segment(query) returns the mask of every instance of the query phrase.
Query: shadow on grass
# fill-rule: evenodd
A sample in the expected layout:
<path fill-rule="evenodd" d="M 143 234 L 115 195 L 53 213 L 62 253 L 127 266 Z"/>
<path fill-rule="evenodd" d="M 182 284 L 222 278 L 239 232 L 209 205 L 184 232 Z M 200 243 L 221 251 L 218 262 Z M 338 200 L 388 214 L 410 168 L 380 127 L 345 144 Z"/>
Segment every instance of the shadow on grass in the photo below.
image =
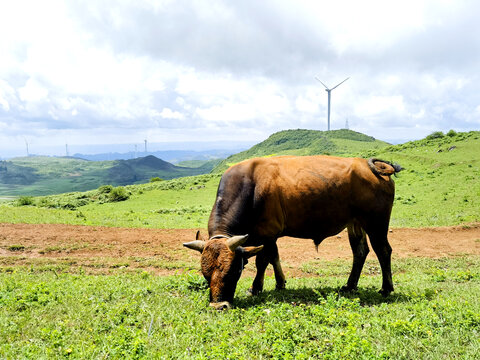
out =
<path fill-rule="evenodd" d="M 301 288 L 265 291 L 256 296 L 240 297 L 235 298 L 234 306 L 237 308 L 247 308 L 260 305 L 266 303 L 277 303 L 306 304 L 319 303 L 326 299 L 329 295 L 333 294 L 341 298 L 354 299 L 358 298 L 360 302 L 361 306 L 370 306 L 385 303 L 401 303 L 411 301 L 410 297 L 406 295 L 398 293 L 393 293 L 387 297 L 383 297 L 375 288 L 361 288 L 355 291 L 349 292 L 344 292 L 335 287 L 322 287 L 316 288 L 304 287 Z"/>

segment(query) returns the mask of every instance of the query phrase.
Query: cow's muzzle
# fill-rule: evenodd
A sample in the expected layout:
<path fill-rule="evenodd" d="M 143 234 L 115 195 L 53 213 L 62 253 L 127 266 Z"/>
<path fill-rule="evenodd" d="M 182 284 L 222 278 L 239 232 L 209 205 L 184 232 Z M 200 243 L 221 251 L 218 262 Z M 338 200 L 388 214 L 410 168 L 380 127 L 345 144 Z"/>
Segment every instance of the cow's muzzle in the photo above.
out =
<path fill-rule="evenodd" d="M 225 301 L 221 302 L 211 302 L 210 305 L 212 307 L 216 310 L 222 311 L 220 310 L 226 310 L 231 309 L 231 305 L 228 301 Z"/>

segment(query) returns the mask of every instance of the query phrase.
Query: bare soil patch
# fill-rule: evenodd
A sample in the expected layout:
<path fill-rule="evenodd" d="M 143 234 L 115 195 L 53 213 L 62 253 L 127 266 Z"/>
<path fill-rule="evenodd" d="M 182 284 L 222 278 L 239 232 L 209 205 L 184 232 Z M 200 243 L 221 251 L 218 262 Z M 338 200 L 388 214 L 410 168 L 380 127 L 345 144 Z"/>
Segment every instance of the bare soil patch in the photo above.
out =
<path fill-rule="evenodd" d="M 149 270 L 159 274 L 173 274 L 180 271 L 199 268 L 199 253 L 183 248 L 182 243 L 193 240 L 195 235 L 196 229 L 154 229 L 97 227 L 51 224 L 0 224 L 0 266 L 5 267 L 22 265 L 29 266 L 57 266 L 66 271 L 76 271 L 80 266 L 88 271 L 104 273 L 120 268 Z M 437 258 L 464 255 L 480 255 L 480 223 L 461 226 L 433 228 L 395 228 L 390 231 L 389 238 L 394 258 L 411 257 L 424 257 Z M 303 263 L 315 260 L 351 259 L 351 252 L 346 231 L 326 239 L 320 245 L 317 254 L 312 240 L 285 237 L 278 240 L 280 255 L 286 271 L 292 276 L 303 273 L 300 269 Z M 247 273 L 253 274 L 254 265 L 248 264 Z M 376 256 L 372 251 L 368 258 Z"/>

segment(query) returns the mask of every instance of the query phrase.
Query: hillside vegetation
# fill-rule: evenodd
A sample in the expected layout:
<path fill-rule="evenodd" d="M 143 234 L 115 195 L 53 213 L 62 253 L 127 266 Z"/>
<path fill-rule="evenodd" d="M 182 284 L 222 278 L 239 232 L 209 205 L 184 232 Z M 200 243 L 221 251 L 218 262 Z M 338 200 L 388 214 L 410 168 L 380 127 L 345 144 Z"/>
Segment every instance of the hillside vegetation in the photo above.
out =
<path fill-rule="evenodd" d="M 468 133 L 433 134 L 425 139 L 398 145 L 388 145 L 361 134 L 358 138 L 371 139 L 366 141 L 330 137 L 332 143 L 344 143 L 344 152 L 364 157 L 377 157 L 401 164 L 405 168 L 396 179 L 396 196 L 390 226 L 397 227 L 441 226 L 480 222 L 480 165 L 478 155 L 480 147 L 480 132 L 473 131 Z M 140 185 L 125 186 L 112 192 L 123 192 L 124 198 L 120 200 L 110 195 L 112 189 L 106 191 L 104 187 L 85 193 L 71 193 L 53 196 L 19 199 L 0 206 L 0 222 L 59 223 L 135 227 L 174 228 L 191 228 L 206 227 L 209 213 L 215 199 L 216 190 L 221 173 L 181 178 Z M 312 149 L 300 147 L 282 150 L 282 154 L 308 153 Z M 258 153 L 262 148 L 259 144 L 237 158 L 228 158 L 233 162 L 249 154 Z M 273 135 L 262 144 L 275 143 L 279 138 L 284 138 L 288 131 Z M 299 137 L 296 141 L 287 140 L 277 145 L 287 147 L 289 143 L 307 143 Z M 372 145 L 355 148 L 353 144 Z M 303 130 L 291 132 L 298 135 Z"/>
<path fill-rule="evenodd" d="M 202 174 L 210 172 L 216 162 L 206 162 L 196 167 L 176 166 L 150 155 L 145 157 L 127 160 L 105 161 L 91 161 L 75 158 L 65 158 L 40 156 L 17 158 L 7 161 L 0 161 L 0 196 L 25 195 L 46 195 L 77 191 L 84 191 L 94 189 L 107 184 L 115 186 L 148 182 L 153 177 L 158 177 L 162 179 L 167 179 Z"/>
<path fill-rule="evenodd" d="M 396 180 L 396 197 L 392 217 L 392 225 L 397 226 L 428 226 L 449 225 L 480 221 L 480 131 L 474 131 L 463 133 L 458 133 L 451 131 L 446 134 L 436 132 L 422 140 L 408 142 L 404 144 L 386 147 L 378 151 L 368 151 L 364 153 L 364 157 L 375 156 L 401 164 L 406 169 L 401 172 Z"/>
<path fill-rule="evenodd" d="M 318 155 L 323 154 L 341 156 L 355 156 L 363 151 L 370 150 L 377 150 L 389 145 L 388 143 L 381 141 L 369 136 L 347 129 L 329 131 L 322 131 L 298 129 L 296 130 L 288 130 L 277 132 L 264 141 L 247 150 L 231 156 L 226 159 L 214 168 L 213 172 L 223 172 L 230 166 L 243 160 L 255 157 L 260 157 L 280 155 Z"/>

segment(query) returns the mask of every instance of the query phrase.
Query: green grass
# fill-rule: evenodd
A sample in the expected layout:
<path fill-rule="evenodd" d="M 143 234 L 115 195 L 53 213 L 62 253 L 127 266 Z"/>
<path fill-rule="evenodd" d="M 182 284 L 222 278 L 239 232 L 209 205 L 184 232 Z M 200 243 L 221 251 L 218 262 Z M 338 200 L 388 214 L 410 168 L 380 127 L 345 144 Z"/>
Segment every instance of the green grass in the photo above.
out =
<path fill-rule="evenodd" d="M 119 227 L 176 228 L 190 228 L 205 227 L 214 199 L 220 176 L 219 174 L 182 178 L 166 181 L 124 187 L 129 200 L 113 202 L 109 199 L 110 194 L 104 192 L 105 186 L 96 190 L 82 193 L 70 193 L 59 195 L 31 198 L 33 205 L 20 206 L 19 199 L 7 204 L 0 204 L 0 222 L 17 223 L 55 223 L 85 225 L 95 225 Z"/>
<path fill-rule="evenodd" d="M 374 156 L 400 163 L 406 170 L 400 173 L 396 180 L 396 196 L 392 214 L 391 226 L 404 226 L 409 227 L 455 225 L 464 223 L 480 221 L 480 159 L 478 155 L 480 148 L 480 132 L 469 132 L 432 139 L 426 139 L 388 147 L 376 152 L 369 151 L 364 154 L 365 157 Z"/>
<path fill-rule="evenodd" d="M 166 359 L 181 358 L 204 359 L 308 359 L 312 358 L 339 359 L 476 359 L 480 351 L 480 299 L 480 260 L 477 256 L 439 259 L 412 259 L 394 260 L 393 267 L 396 292 L 385 300 L 377 292 L 381 276 L 362 276 L 358 293 L 346 295 L 339 294 L 337 290 L 347 279 L 336 274 L 342 268 L 347 271 L 351 262 L 336 262 L 331 271 L 321 277 L 289 279 L 286 290 L 274 291 L 274 278 L 266 277 L 266 291 L 254 299 L 244 295 L 252 279 L 242 278 L 237 289 L 235 306 L 231 311 L 217 312 L 208 308 L 208 293 L 203 278 L 194 273 L 159 278 L 146 272 L 124 272 L 118 266 L 112 275 L 87 275 L 80 270 L 76 273 L 64 273 L 46 268 L 3 267 L 0 276 L 0 358 L 61 358 Z"/>
<path fill-rule="evenodd" d="M 352 140 L 340 138 L 330 139 L 344 155 L 357 150 L 357 155 L 364 157 L 377 157 L 400 163 L 406 170 L 402 171 L 395 180 L 396 184 L 396 195 L 392 213 L 391 226 L 398 227 L 448 226 L 480 221 L 480 161 L 477 153 L 480 148 L 480 132 L 469 132 L 416 141 L 390 147 L 367 139 L 355 141 L 356 145 L 352 147 Z M 83 193 L 69 193 L 60 195 L 32 198 L 25 197 L 9 203 L 0 203 L 0 222 L 21 223 L 58 223 L 134 227 L 175 228 L 197 228 L 206 226 L 211 208 L 214 202 L 220 174 L 188 177 L 139 185 L 125 186 L 128 200 L 117 202 L 108 201 L 108 194 L 101 193 L 100 189 Z M 20 202 L 25 202 L 25 206 L 18 207 Z M 290 152 L 304 151 L 296 149 Z"/>

